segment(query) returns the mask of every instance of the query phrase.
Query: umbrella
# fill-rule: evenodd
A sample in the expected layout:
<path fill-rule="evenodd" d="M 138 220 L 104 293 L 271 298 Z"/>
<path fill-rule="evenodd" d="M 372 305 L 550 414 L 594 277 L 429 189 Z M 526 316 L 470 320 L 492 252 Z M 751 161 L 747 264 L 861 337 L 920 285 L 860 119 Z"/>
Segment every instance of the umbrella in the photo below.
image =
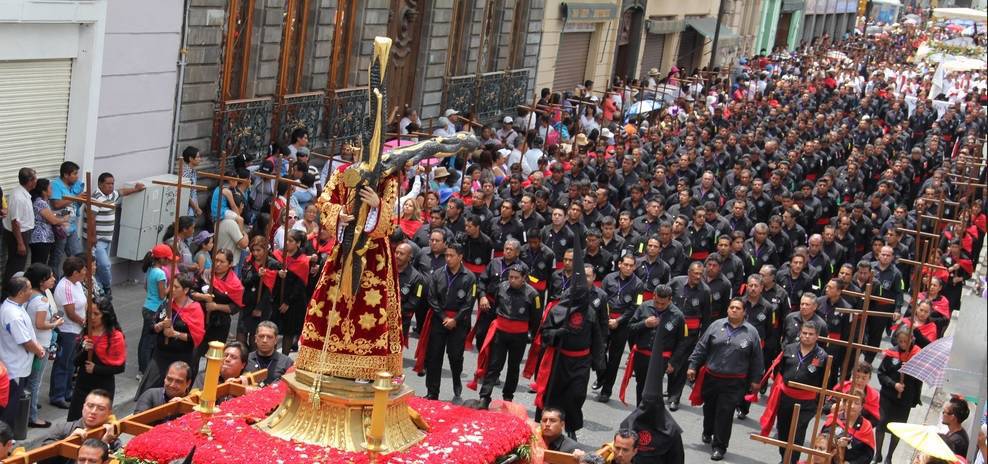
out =
<path fill-rule="evenodd" d="M 839 51 L 833 50 L 828 52 L 827 52 L 826 56 L 832 59 L 843 60 L 847 59 L 847 55 L 844 53 Z"/>
<path fill-rule="evenodd" d="M 945 460 L 949 462 L 959 462 L 954 453 L 938 434 L 935 427 L 918 424 L 898 423 L 888 423 L 888 430 L 918 451 L 928 456 Z"/>
<path fill-rule="evenodd" d="M 654 100 L 645 100 L 633 103 L 629 108 L 627 112 L 628 115 L 633 115 L 653 112 L 661 108 L 662 104 Z"/>
<path fill-rule="evenodd" d="M 948 362 L 952 346 L 953 336 L 939 339 L 931 343 L 921 350 L 913 357 L 902 365 L 900 372 L 911 376 L 922 381 L 927 384 L 934 387 L 939 387 L 943 385 L 944 381 L 944 369 Z"/>

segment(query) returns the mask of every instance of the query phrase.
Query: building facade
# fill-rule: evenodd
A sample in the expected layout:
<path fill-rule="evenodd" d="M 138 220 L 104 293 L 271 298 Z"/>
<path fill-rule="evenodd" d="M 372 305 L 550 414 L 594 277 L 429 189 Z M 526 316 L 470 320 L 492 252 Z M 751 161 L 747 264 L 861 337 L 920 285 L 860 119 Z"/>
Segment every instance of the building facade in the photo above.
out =
<path fill-rule="evenodd" d="M 858 3 L 854 0 L 806 0 L 802 30 L 802 42 L 810 42 L 825 35 L 833 39 L 840 39 L 853 30 L 858 10 Z"/>

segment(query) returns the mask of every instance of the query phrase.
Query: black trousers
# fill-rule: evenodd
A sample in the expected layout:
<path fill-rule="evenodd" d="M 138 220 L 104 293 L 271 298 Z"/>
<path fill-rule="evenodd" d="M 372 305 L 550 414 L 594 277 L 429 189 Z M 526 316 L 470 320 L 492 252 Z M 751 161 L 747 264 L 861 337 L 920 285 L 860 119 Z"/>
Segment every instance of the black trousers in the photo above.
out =
<path fill-rule="evenodd" d="M 426 383 L 428 396 L 437 398 L 440 392 L 443 362 L 443 354 L 445 353 L 449 360 L 451 374 L 453 385 L 454 395 L 458 396 L 462 391 L 462 386 L 460 376 L 463 366 L 464 345 L 469 329 L 467 325 L 458 323 L 455 328 L 449 330 L 444 327 L 441 320 L 438 316 L 432 315 L 433 319 L 429 336 L 426 358 Z"/>
<path fill-rule="evenodd" d="M 479 394 L 481 398 L 490 399 L 497 380 L 507 360 L 507 369 L 505 381 L 502 390 L 502 396 L 504 400 L 511 401 L 516 390 L 519 379 L 519 371 L 528 341 L 528 333 L 510 334 L 499 330 L 494 336 L 491 344 L 487 367 Z"/>
<path fill-rule="evenodd" d="M 802 446 L 805 440 L 806 431 L 815 414 L 816 404 L 816 400 L 808 400 L 802 401 L 796 400 L 782 393 L 778 407 L 776 428 L 777 427 L 778 440 L 787 441 L 792 419 L 792 412 L 795 405 L 799 404 L 801 409 L 798 418 L 796 428 L 796 432 L 793 443 Z M 800 453 L 793 451 L 790 464 L 798 464 Z M 780 454 L 784 459 L 785 453 L 785 449 L 779 449 Z"/>
<path fill-rule="evenodd" d="M 603 377 L 599 379 L 601 387 L 600 394 L 603 396 L 610 396 L 612 391 L 621 362 L 624 353 L 628 344 L 629 329 L 625 326 L 611 331 L 608 337 L 606 351 L 607 355 L 606 362 L 606 367 L 604 371 Z"/>
<path fill-rule="evenodd" d="M 666 392 L 670 401 L 679 401 L 683 391 L 687 382 L 686 372 L 689 366 L 684 365 L 682 366 L 675 366 L 675 371 L 669 375 Z M 698 336 L 685 337 L 681 343 L 686 344 L 689 348 L 688 352 L 692 352 L 698 340 Z"/>
<path fill-rule="evenodd" d="M 7 255 L 7 260 L 4 268 L 3 281 L 3 287 L 5 287 L 13 274 L 25 270 L 27 262 L 28 254 L 30 250 L 29 243 L 30 236 L 33 229 L 21 232 L 21 236 L 25 247 L 25 255 L 20 255 L 17 251 L 17 242 L 14 233 L 4 228 L 3 239 L 6 245 Z"/>
<path fill-rule="evenodd" d="M 634 362 L 632 367 L 636 385 L 636 405 L 640 405 L 642 398 L 643 391 L 647 377 L 650 357 L 641 353 L 635 353 Z"/>
<path fill-rule="evenodd" d="M 726 452 L 731 436 L 734 411 L 742 400 L 747 389 L 745 379 L 718 378 L 708 374 L 702 388 L 701 394 L 704 402 L 703 407 L 703 435 L 712 435 L 712 447 Z"/>
<path fill-rule="evenodd" d="M 574 433 L 583 428 L 583 408 L 586 398 L 590 375 L 592 361 L 590 355 L 579 357 L 568 357 L 556 352 L 555 365 L 548 380 L 548 386 L 544 398 L 544 404 L 546 408 L 553 407 L 564 411 L 566 419 L 565 428 L 567 433 Z M 540 418 L 542 411 L 537 411 L 536 418 Z"/>
<path fill-rule="evenodd" d="M 885 331 L 889 327 L 890 319 L 883 317 L 869 317 L 866 322 L 865 333 L 866 344 L 877 348 L 881 346 Z M 863 351 L 863 357 L 866 362 L 871 363 L 874 359 L 877 353 L 872 351 Z M 895 310 L 892 306 L 878 305 L 874 311 L 886 311 L 890 312 Z"/>
<path fill-rule="evenodd" d="M 406 313 L 402 312 L 402 330 L 403 340 L 408 340 L 411 327 L 412 319 L 415 313 Z"/>

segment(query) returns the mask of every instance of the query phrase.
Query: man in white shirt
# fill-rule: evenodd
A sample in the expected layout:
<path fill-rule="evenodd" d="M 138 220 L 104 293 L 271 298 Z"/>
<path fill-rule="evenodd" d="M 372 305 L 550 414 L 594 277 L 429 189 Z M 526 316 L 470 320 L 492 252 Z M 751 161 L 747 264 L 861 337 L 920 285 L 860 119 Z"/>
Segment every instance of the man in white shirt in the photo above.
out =
<path fill-rule="evenodd" d="M 502 121 L 502 126 L 496 133 L 497 138 L 500 140 L 505 147 L 513 147 L 515 139 L 518 137 L 518 133 L 514 130 L 513 125 L 514 119 L 510 116 L 505 116 Z"/>
<path fill-rule="evenodd" d="M 96 278 L 108 296 L 111 292 L 111 278 L 109 252 L 111 248 L 115 223 L 116 208 L 102 207 L 94 205 L 92 211 L 95 217 L 94 224 L 96 238 L 93 250 L 93 255 L 96 262 Z M 98 176 L 98 188 L 92 192 L 93 200 L 103 203 L 116 205 L 120 203 L 122 197 L 142 190 L 146 187 L 140 181 L 132 187 L 126 187 L 119 189 L 115 189 L 115 180 L 113 175 L 107 171 Z M 89 231 L 88 220 L 83 220 L 83 237 L 88 238 Z"/>
<path fill-rule="evenodd" d="M 7 248 L 7 261 L 3 277 L 3 282 L 7 282 L 16 273 L 24 270 L 26 264 L 29 238 L 35 226 L 35 219 L 31 196 L 29 192 L 35 188 L 37 181 L 35 170 L 28 168 L 21 168 L 18 174 L 18 180 L 19 184 L 11 189 L 8 195 L 8 211 L 7 216 L 3 218 L 3 233 Z"/>
<path fill-rule="evenodd" d="M 29 281 L 21 276 L 10 278 L 7 287 L 8 297 L 0 307 L 0 327 L 3 332 L 0 336 L 0 359 L 7 368 L 10 379 L 10 396 L 7 407 L 3 412 L 3 420 L 8 423 L 13 423 L 13 419 L 17 417 L 19 402 L 23 388 L 22 381 L 30 375 L 34 357 L 40 358 L 45 356 L 45 349 L 36 341 L 33 325 L 24 307 L 31 296 L 31 286 Z"/>
<path fill-rule="evenodd" d="M 432 135 L 435 137 L 447 137 L 452 136 L 455 132 L 455 126 L 452 126 L 448 118 L 444 117 L 438 117 L 438 128 L 433 131 Z M 450 127 L 453 127 L 453 130 L 450 130 Z"/>
<path fill-rule="evenodd" d="M 536 136 L 532 141 L 531 146 L 524 154 L 521 161 L 523 173 L 526 177 L 538 170 L 538 161 L 542 158 L 544 154 L 541 148 L 543 141 L 540 137 Z"/>

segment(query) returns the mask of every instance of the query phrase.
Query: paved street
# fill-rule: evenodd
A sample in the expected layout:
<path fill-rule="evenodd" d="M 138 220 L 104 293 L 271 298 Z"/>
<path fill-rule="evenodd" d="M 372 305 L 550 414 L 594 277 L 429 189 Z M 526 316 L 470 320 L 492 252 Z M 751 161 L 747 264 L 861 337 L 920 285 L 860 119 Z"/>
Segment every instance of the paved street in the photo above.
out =
<path fill-rule="evenodd" d="M 128 362 L 126 372 L 117 377 L 117 400 L 115 406 L 115 413 L 121 417 L 132 412 L 137 370 L 136 354 L 141 325 L 139 309 L 144 297 L 143 285 L 125 284 L 114 289 L 114 303 L 128 342 Z M 764 409 L 760 404 L 751 408 L 751 415 L 745 421 L 736 421 L 730 447 L 724 462 L 744 464 L 773 463 L 780 461 L 777 452 L 771 447 L 750 440 L 747 434 L 758 431 L 758 419 Z M 579 441 L 596 446 L 610 440 L 615 429 L 629 412 L 632 407 L 622 405 L 617 399 L 616 385 L 613 399 L 608 404 L 601 404 L 589 398 L 584 408 L 585 428 L 578 433 Z M 673 415 L 684 431 L 684 442 L 686 450 L 687 462 L 703 462 L 709 459 L 710 447 L 700 442 L 702 415 L 700 408 L 689 407 L 686 400 L 687 390 L 682 408 Z M 57 423 L 65 420 L 65 411 L 47 405 L 47 374 L 41 392 L 41 418 Z M 413 337 L 405 357 L 406 371 L 412 375 L 406 380 L 421 396 L 425 391 L 424 377 L 418 377 L 411 373 L 412 361 L 416 341 Z M 514 396 L 518 403 L 526 406 L 530 414 L 534 414 L 534 395 L 528 393 L 525 381 Z M 467 352 L 465 356 L 463 384 L 466 384 L 476 365 L 476 353 Z M 924 388 L 923 405 L 913 409 L 913 423 L 922 418 L 930 401 L 931 392 Z M 444 379 L 440 398 L 447 401 L 453 396 L 448 369 L 444 369 Z M 910 450 L 903 445 L 896 454 L 896 464 L 909 462 Z M 28 441 L 43 437 L 45 429 L 29 429 Z M 464 388 L 464 399 L 478 398 L 476 392 Z M 634 383 L 629 386 L 628 400 L 632 402 L 634 395 Z M 500 399 L 500 389 L 495 389 L 494 399 Z M 623 369 L 618 375 L 618 383 L 623 375 Z M 873 379 L 874 386 L 878 387 L 877 380 Z"/>

